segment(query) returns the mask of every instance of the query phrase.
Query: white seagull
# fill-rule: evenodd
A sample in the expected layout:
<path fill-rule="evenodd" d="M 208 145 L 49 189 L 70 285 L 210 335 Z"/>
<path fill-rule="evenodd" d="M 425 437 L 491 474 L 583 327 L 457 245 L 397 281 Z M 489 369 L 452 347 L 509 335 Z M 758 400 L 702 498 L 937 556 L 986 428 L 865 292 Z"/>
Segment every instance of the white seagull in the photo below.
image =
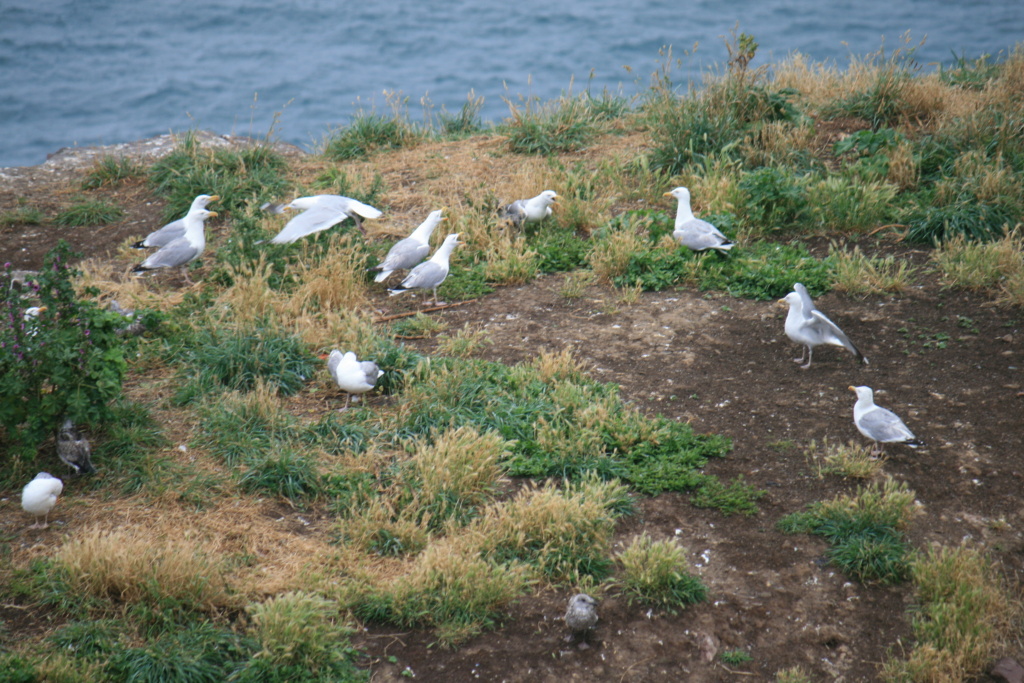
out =
<path fill-rule="evenodd" d="M 346 392 L 346 403 L 342 411 L 348 409 L 352 394 L 360 394 L 368 392 L 374 388 L 377 381 L 384 373 L 373 361 L 359 361 L 355 353 L 350 351 L 343 354 L 335 348 L 329 356 L 327 365 L 329 371 L 339 388 Z"/>
<path fill-rule="evenodd" d="M 369 205 L 354 199 L 338 195 L 324 194 L 297 198 L 285 205 L 264 204 L 261 208 L 272 213 L 282 213 L 290 208 L 303 211 L 291 219 L 284 227 L 270 242 L 274 244 L 289 244 L 308 235 L 328 229 L 348 218 L 352 218 L 358 230 L 363 231 L 361 218 L 376 219 L 382 215 L 381 211 Z"/>
<path fill-rule="evenodd" d="M 375 278 L 375 282 L 384 282 L 393 271 L 413 268 L 425 259 L 430 251 L 429 240 L 436 227 L 446 218 L 442 215 L 444 208 L 431 212 L 428 216 L 408 237 L 401 240 L 391 247 L 383 261 L 378 265 L 370 269 L 380 271 Z"/>
<path fill-rule="evenodd" d="M 673 236 L 676 241 L 694 251 L 702 251 L 710 249 L 725 253 L 735 245 L 711 223 L 697 218 L 692 213 L 690 201 L 690 193 L 687 187 L 678 187 L 662 196 L 670 196 L 678 199 L 678 206 L 674 226 Z"/>
<path fill-rule="evenodd" d="M 185 216 L 165 225 L 159 229 L 151 233 L 145 238 L 132 245 L 133 248 L 140 249 L 162 247 L 183 236 L 186 228 Z M 189 210 L 205 209 L 210 202 L 219 200 L 220 196 L 214 195 L 199 194 L 193 201 Z"/>
<path fill-rule="evenodd" d="M 437 288 L 447 277 L 449 270 L 449 259 L 453 250 L 460 244 L 457 232 L 448 235 L 440 246 L 429 260 L 416 266 L 406 277 L 398 288 L 389 290 L 390 295 L 393 296 L 414 289 L 433 289 L 433 302 L 435 306 L 443 304 L 437 300 Z"/>
<path fill-rule="evenodd" d="M 868 360 L 857 348 L 840 328 L 816 308 L 805 287 L 800 283 L 795 283 L 793 291 L 778 302 L 790 305 L 784 327 L 786 335 L 794 342 L 803 345 L 803 352 L 800 359 L 794 359 L 794 362 L 803 363 L 805 354 L 808 362 L 800 367 L 806 369 L 810 368 L 814 347 L 823 344 L 840 346 L 848 350 L 862 363 L 868 364 Z"/>
<path fill-rule="evenodd" d="M 185 217 L 185 230 L 182 236 L 170 242 L 152 254 L 142 263 L 134 267 L 131 272 L 136 273 L 165 268 L 181 267 L 186 283 L 192 284 L 187 271 L 187 265 L 201 255 L 205 249 L 206 242 L 205 233 L 205 221 L 218 215 L 218 213 L 195 207 L 191 209 Z"/>
<path fill-rule="evenodd" d="M 856 393 L 857 400 L 854 406 L 854 422 L 858 430 L 865 436 L 874 442 L 872 455 L 881 454 L 884 443 L 897 443 L 915 447 L 923 445 L 896 414 L 889 410 L 876 405 L 873 400 L 873 390 L 868 386 L 847 387 Z"/>
<path fill-rule="evenodd" d="M 514 227 L 519 227 L 526 223 L 531 223 L 540 221 L 552 214 L 551 206 L 558 198 L 557 193 L 551 190 L 547 190 L 530 199 L 519 199 L 504 207 L 501 214 L 502 219 L 509 219 Z"/>
<path fill-rule="evenodd" d="M 57 500 L 63 489 L 63 484 L 61 480 L 45 472 L 41 472 L 23 488 L 21 502 L 23 509 L 35 517 L 35 523 L 28 529 L 46 529 L 48 525 L 48 514 L 56 504 Z M 41 525 L 38 519 L 41 515 L 45 519 Z"/>

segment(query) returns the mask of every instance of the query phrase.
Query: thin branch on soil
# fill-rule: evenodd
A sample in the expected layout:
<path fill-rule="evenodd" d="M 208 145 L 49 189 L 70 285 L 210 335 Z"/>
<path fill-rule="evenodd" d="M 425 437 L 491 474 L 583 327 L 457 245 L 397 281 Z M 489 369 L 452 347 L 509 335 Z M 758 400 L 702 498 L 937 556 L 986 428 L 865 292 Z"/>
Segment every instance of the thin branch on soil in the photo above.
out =
<path fill-rule="evenodd" d="M 426 308 L 418 311 L 414 311 L 391 315 L 376 319 L 374 323 L 381 323 L 400 318 L 413 316 L 418 314 L 438 311 L 471 303 L 478 301 L 477 299 L 473 299 L 444 305 Z"/>

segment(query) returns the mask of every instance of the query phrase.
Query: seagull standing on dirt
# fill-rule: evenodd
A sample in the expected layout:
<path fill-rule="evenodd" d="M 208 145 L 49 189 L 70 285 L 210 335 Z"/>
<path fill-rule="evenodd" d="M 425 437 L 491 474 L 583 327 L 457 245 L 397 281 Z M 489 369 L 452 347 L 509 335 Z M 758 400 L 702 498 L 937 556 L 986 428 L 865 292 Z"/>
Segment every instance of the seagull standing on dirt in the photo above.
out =
<path fill-rule="evenodd" d="M 188 275 L 187 268 L 188 264 L 199 257 L 205 249 L 206 242 L 205 235 L 205 221 L 218 215 L 217 213 L 196 207 L 191 209 L 185 217 L 185 230 L 182 236 L 170 242 L 151 255 L 141 264 L 134 267 L 131 272 L 136 273 L 165 268 L 181 267 L 184 278 L 187 284 L 193 284 Z"/>
<path fill-rule="evenodd" d="M 139 249 L 163 247 L 175 240 L 184 236 L 186 228 L 185 218 L 183 217 L 165 225 L 159 229 L 151 233 L 145 238 L 133 244 L 133 248 Z M 193 201 L 189 210 L 205 209 L 210 202 L 219 200 L 220 196 L 214 195 L 199 194 Z"/>
<path fill-rule="evenodd" d="M 375 278 L 375 282 L 384 282 L 393 271 L 409 269 L 417 265 L 427 257 L 430 251 L 429 241 L 434 229 L 446 218 L 442 215 L 444 208 L 431 212 L 428 216 L 408 237 L 401 240 L 391 247 L 383 261 L 378 265 L 370 269 L 380 271 Z"/>
<path fill-rule="evenodd" d="M 557 193 L 551 190 L 546 190 L 540 194 L 530 199 L 519 199 L 501 209 L 501 218 L 510 220 L 514 227 L 519 228 L 525 223 L 531 223 L 540 221 L 552 214 L 551 206 L 558 198 Z"/>
<path fill-rule="evenodd" d="M 874 442 L 871 454 L 876 455 L 881 454 L 885 443 L 893 443 L 904 444 L 914 448 L 923 445 L 896 414 L 889 410 L 876 405 L 873 400 L 873 390 L 868 386 L 847 387 L 856 393 L 857 400 L 854 406 L 854 422 L 859 431 Z"/>
<path fill-rule="evenodd" d="M 381 211 L 367 204 L 351 198 L 332 194 L 298 197 L 288 204 L 264 204 L 261 208 L 271 213 L 278 214 L 290 209 L 303 211 L 291 219 L 285 226 L 270 242 L 274 244 L 290 244 L 301 238 L 330 228 L 348 218 L 352 218 L 357 229 L 364 233 L 361 218 L 376 219 L 382 215 Z"/>
<path fill-rule="evenodd" d="M 402 282 L 398 288 L 389 290 L 390 295 L 393 296 L 414 289 L 433 289 L 433 303 L 436 307 L 444 303 L 437 300 L 437 289 L 447 277 L 449 270 L 449 259 L 452 252 L 460 243 L 458 240 L 459 234 L 449 234 L 441 245 L 429 260 L 415 267 Z"/>
<path fill-rule="evenodd" d="M 678 187 L 671 191 L 664 193 L 666 197 L 670 196 L 678 199 L 678 205 L 673 234 L 674 240 L 694 251 L 702 251 L 710 249 L 725 253 L 735 245 L 711 223 L 697 218 L 692 214 L 690 199 L 690 193 L 687 187 Z"/>
<path fill-rule="evenodd" d="M 63 489 L 63 484 L 61 480 L 45 472 L 41 472 L 23 488 L 21 502 L 23 509 L 35 517 L 35 523 L 28 529 L 46 529 L 48 525 L 48 514 L 56 504 L 57 500 Z M 38 520 L 40 516 L 44 518 L 41 525 Z"/>
<path fill-rule="evenodd" d="M 597 625 L 598 615 L 596 611 L 596 600 L 587 594 L 581 593 L 573 596 L 570 600 L 564 618 L 565 622 L 572 632 L 566 639 L 570 641 L 576 637 L 582 635 L 586 639 L 592 629 Z"/>
<path fill-rule="evenodd" d="M 343 354 L 338 350 L 332 350 L 328 360 L 328 369 L 339 388 L 346 392 L 346 404 L 340 411 L 348 410 L 352 394 L 363 394 L 373 389 L 377 381 L 384 373 L 373 361 L 359 361 L 355 353 L 350 351 Z"/>
<path fill-rule="evenodd" d="M 810 368 L 814 347 L 823 344 L 840 346 L 848 350 L 863 364 L 868 364 L 867 358 L 861 353 L 840 328 L 816 308 L 805 287 L 800 283 L 795 283 L 793 291 L 778 302 L 790 305 L 784 327 L 786 335 L 794 342 L 803 345 L 803 352 L 800 359 L 794 359 L 794 362 L 803 363 L 805 354 L 808 362 L 800 367 L 806 369 Z"/>
<path fill-rule="evenodd" d="M 91 447 L 89 441 L 79 429 L 75 427 L 71 419 L 66 417 L 56 436 L 56 448 L 58 457 L 78 474 L 90 474 L 96 471 L 91 462 Z"/>

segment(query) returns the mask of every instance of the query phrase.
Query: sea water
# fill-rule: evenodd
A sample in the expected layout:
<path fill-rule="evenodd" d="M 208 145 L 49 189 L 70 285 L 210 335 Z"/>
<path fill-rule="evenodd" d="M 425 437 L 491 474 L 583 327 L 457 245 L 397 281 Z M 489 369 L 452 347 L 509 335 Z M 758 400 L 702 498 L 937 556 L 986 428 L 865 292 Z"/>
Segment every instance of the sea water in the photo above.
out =
<path fill-rule="evenodd" d="M 484 100 L 479 114 L 485 123 L 498 123 L 509 115 L 509 106 L 531 97 L 544 101 L 585 89 L 631 97 L 649 87 L 651 74 L 666 62 L 666 47 L 681 61 L 673 74 L 682 85 L 726 64 L 726 42 L 732 32 L 752 34 L 759 46 L 753 66 L 777 63 L 795 52 L 845 70 L 851 58 L 914 47 L 914 60 L 923 70 L 986 54 L 1005 57 L 1024 36 L 1024 3 L 1019 0 L 976 0 L 970 3 L 941 0 L 634 0 L 630 2 L 603 0 L 399 0 L 390 2 L 229 0 L 142 2 L 135 0 L 2 0 L 0 10 L 0 166 L 35 165 L 61 147 L 119 143 L 196 128 L 237 135 L 268 135 L 310 150 L 359 111 L 384 113 L 399 105 L 412 122 L 423 122 L 443 110 L 455 114 L 471 92 Z"/>

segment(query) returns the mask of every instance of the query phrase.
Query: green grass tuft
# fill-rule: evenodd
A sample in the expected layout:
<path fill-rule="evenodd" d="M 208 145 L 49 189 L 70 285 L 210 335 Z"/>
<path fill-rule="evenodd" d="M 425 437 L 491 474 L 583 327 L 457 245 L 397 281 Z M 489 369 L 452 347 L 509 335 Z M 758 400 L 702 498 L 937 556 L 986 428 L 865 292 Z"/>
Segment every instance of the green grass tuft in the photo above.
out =
<path fill-rule="evenodd" d="M 67 209 L 57 214 L 54 220 L 55 224 L 65 227 L 79 227 L 103 225 L 115 222 L 121 219 L 125 213 L 122 209 L 103 200 L 85 199 L 80 199 Z"/>

